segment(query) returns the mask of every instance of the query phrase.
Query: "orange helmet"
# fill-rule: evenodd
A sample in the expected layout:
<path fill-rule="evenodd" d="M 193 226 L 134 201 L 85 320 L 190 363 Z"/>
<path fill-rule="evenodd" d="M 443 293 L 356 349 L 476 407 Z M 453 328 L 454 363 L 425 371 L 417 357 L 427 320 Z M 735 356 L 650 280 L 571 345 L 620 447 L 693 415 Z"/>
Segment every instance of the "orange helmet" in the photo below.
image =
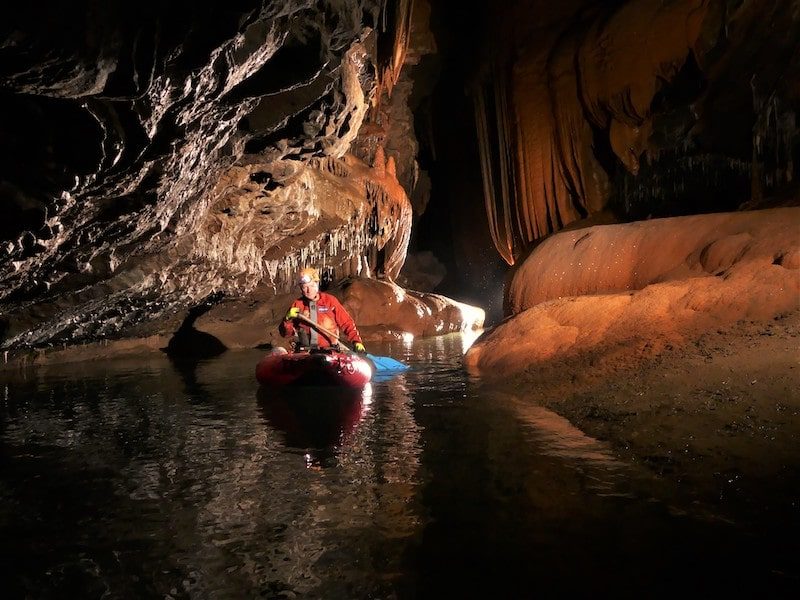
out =
<path fill-rule="evenodd" d="M 312 281 L 320 282 L 320 278 L 318 270 L 311 267 L 300 269 L 298 276 L 298 281 L 300 284 L 309 283 Z"/>

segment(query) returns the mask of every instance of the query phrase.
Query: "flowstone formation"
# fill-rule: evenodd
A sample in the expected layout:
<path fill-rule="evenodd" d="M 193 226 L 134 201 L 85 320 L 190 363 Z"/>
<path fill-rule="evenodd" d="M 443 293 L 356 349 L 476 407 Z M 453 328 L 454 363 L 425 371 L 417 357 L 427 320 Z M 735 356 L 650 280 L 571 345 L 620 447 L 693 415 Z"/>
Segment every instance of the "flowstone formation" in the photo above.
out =
<path fill-rule="evenodd" d="M 610 207 L 627 220 L 738 209 L 745 202 L 777 199 L 796 188 L 798 155 L 797 132 L 800 20 L 796 2 L 789 0 L 674 0 L 633 0 L 611 3 L 582 0 L 554 3 L 519 0 L 507 4 L 489 34 L 482 68 L 472 85 L 487 213 L 495 247 L 511 266 L 542 238 Z"/>
<path fill-rule="evenodd" d="M 775 321 L 800 310 L 800 207 L 789 207 L 755 211 L 687 216 L 589 228 L 556 234 L 537 247 L 517 270 L 507 295 L 511 317 L 478 341 L 464 357 L 469 370 L 491 377 L 527 373 L 534 377 L 546 371 L 587 372 L 609 377 L 673 348 L 693 342 L 704 333 L 729 327 L 740 321 Z"/>
<path fill-rule="evenodd" d="M 368 164 L 347 155 L 372 107 L 397 82 L 410 38 L 411 1 L 260 2 L 245 1 L 209 9 L 196 3 L 154 2 L 50 2 L 4 7 L 0 36 L 0 197 L 5 215 L 0 230 L 0 335 L 2 349 L 13 350 L 147 333 L 148 324 L 214 297 L 245 295 L 263 283 L 275 293 L 285 292 L 297 264 L 320 260 L 340 277 L 353 273 L 397 275 L 404 260 L 411 224 L 409 200 L 395 177 L 393 160 L 373 154 Z"/>

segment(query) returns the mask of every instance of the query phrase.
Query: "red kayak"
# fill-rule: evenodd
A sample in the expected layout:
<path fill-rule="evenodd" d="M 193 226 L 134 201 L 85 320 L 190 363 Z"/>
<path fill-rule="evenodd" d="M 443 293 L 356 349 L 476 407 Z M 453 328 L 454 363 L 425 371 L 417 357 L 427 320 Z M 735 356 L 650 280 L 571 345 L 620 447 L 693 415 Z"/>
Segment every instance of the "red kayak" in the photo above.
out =
<path fill-rule="evenodd" d="M 372 378 L 372 367 L 366 359 L 358 355 L 345 353 L 330 349 L 315 350 L 290 353 L 274 353 L 266 356 L 256 365 L 256 378 L 261 385 L 310 385 L 317 386 L 326 385 L 354 388 L 364 387 Z"/>

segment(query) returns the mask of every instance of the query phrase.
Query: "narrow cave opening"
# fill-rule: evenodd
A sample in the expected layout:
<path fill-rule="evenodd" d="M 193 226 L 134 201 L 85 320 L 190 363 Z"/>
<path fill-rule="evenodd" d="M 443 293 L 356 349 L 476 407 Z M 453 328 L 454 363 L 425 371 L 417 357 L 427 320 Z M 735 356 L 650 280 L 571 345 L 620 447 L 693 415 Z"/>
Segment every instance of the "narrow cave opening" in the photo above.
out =
<path fill-rule="evenodd" d="M 481 52 L 483 24 L 487 13 L 483 5 L 467 10 L 449 10 L 437 3 L 432 3 L 430 26 L 437 43 L 437 53 L 424 56 L 410 73 L 415 83 L 411 101 L 419 147 L 418 163 L 430 178 L 430 199 L 422 214 L 416 215 L 409 252 L 430 252 L 446 269 L 445 275 L 433 291 L 484 308 L 488 325 L 502 318 L 502 299 L 504 280 L 507 268 L 494 246 L 488 229 L 474 115 L 473 101 L 467 91 Z"/>

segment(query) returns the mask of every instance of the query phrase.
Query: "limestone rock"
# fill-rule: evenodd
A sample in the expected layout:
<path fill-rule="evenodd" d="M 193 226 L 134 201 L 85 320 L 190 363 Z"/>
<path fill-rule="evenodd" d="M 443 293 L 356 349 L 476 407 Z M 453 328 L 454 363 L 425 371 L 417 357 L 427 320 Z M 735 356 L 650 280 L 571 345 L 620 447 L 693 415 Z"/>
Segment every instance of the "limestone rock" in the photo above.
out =
<path fill-rule="evenodd" d="M 744 320 L 768 320 L 800 309 L 800 208 L 784 208 L 745 213 L 728 213 L 664 219 L 621 225 L 598 226 L 587 230 L 557 234 L 534 251 L 515 275 L 511 285 L 509 303 L 514 315 L 480 338 L 464 357 L 468 368 L 488 376 L 533 372 L 551 363 L 604 366 L 611 369 L 657 355 L 665 349 L 688 343 L 705 333 Z"/>

